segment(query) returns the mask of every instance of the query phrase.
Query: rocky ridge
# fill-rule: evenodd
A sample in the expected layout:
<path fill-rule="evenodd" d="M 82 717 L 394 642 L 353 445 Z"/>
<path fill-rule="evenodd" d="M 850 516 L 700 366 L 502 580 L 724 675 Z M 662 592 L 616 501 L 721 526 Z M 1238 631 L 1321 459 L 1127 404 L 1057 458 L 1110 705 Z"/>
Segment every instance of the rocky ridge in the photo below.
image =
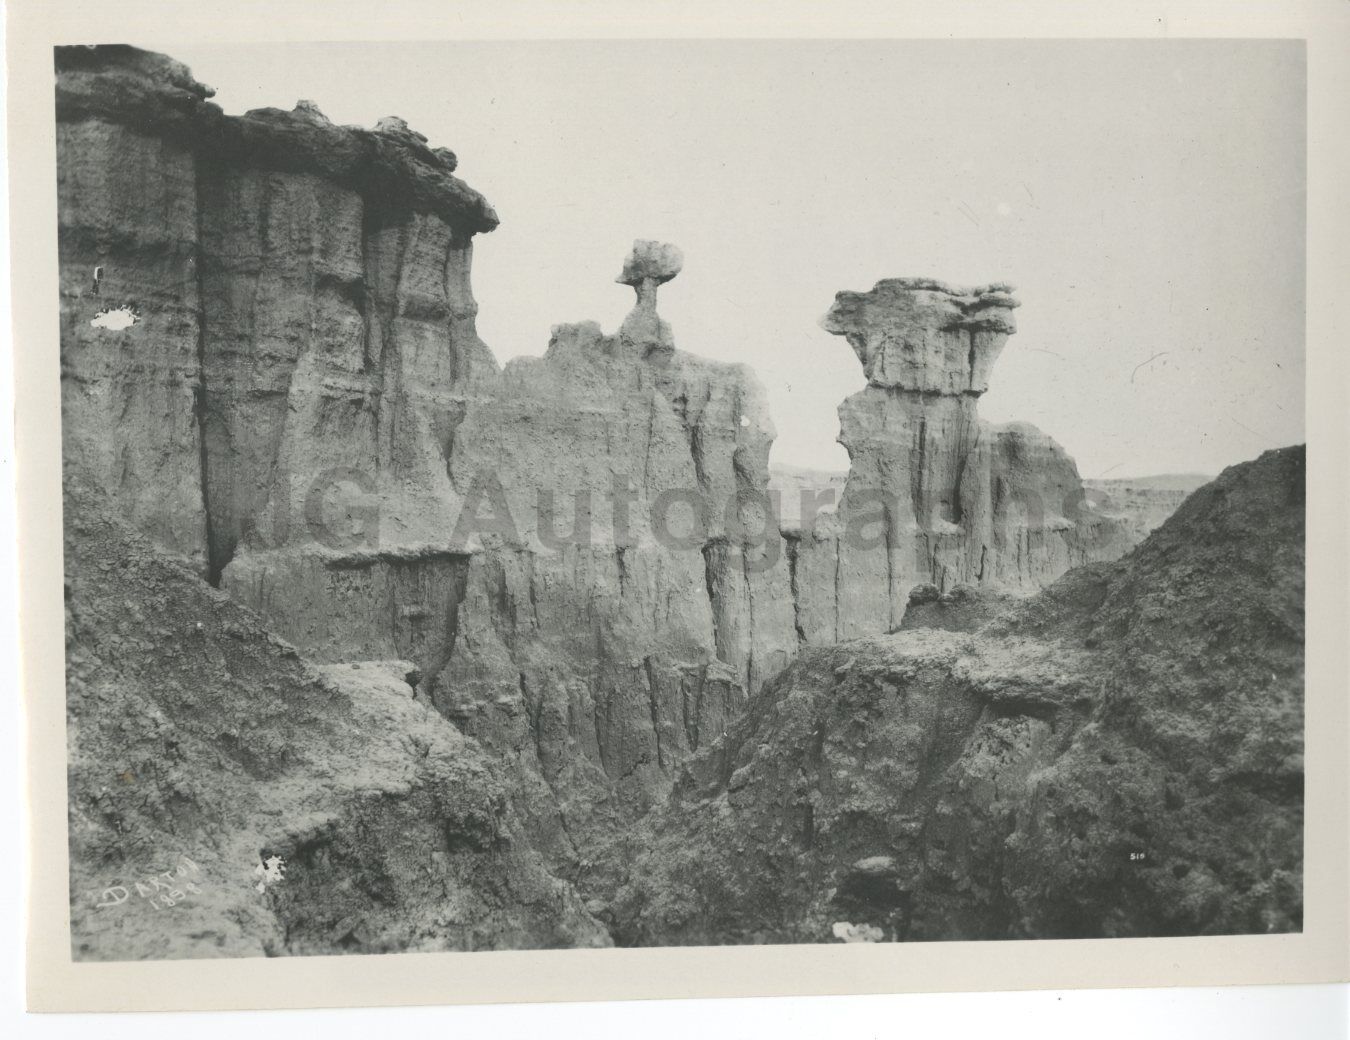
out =
<path fill-rule="evenodd" d="M 669 804 L 645 819 L 632 843 L 641 851 L 611 913 L 616 940 L 635 945 L 968 939 L 1118 937 L 1298 931 L 1302 921 L 1304 541 L 1304 448 L 1268 452 L 1255 462 L 1234 466 L 1196 493 L 1139 547 L 1120 561 L 1077 568 L 1031 599 L 997 602 L 991 622 L 908 628 L 904 632 L 805 650 L 755 697 L 724 738 L 689 762 Z M 937 606 L 936 589 L 919 604 Z"/>

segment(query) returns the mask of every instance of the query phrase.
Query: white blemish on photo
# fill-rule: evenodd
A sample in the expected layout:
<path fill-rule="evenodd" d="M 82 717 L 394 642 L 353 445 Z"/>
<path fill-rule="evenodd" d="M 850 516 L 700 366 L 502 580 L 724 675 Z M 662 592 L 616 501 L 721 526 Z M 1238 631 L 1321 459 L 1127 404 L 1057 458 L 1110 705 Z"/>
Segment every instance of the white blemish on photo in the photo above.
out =
<path fill-rule="evenodd" d="M 262 893 L 270 886 L 285 880 L 285 862 L 283 858 L 275 855 L 269 857 L 255 867 L 253 875 L 259 879 L 254 887 L 257 892 Z"/>
<path fill-rule="evenodd" d="M 90 322 L 91 327 L 115 331 L 126 330 L 141 320 L 139 314 L 133 307 L 126 306 L 100 311 Z"/>

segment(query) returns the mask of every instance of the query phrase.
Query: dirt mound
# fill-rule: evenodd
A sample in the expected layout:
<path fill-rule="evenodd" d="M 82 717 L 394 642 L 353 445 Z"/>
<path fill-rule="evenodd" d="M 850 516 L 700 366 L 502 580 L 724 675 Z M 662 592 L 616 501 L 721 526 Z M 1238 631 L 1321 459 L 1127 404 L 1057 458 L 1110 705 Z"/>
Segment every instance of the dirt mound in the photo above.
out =
<path fill-rule="evenodd" d="M 922 584 L 911 590 L 906 610 L 899 628 L 903 630 L 931 628 L 968 632 L 976 631 L 1021 601 L 1020 597 L 996 590 L 960 584 L 944 594 L 934 584 Z"/>
<path fill-rule="evenodd" d="M 728 736 L 691 764 L 669 805 L 647 821 L 641 854 L 612 911 L 614 933 L 624 944 L 698 943 L 1173 935 L 1290 931 L 1301 928 L 1304 521 L 1303 448 L 1297 446 L 1224 471 L 1124 560 L 1080 568 L 974 633 L 917 629 L 806 652 L 763 690 Z"/>
<path fill-rule="evenodd" d="M 316 668 L 239 607 L 114 518 L 101 495 L 74 476 L 66 483 L 66 567 L 72 952 L 77 959 L 125 960 L 141 958 L 608 945 L 608 938 L 569 886 L 546 872 L 513 815 L 505 773 L 486 753 L 415 697 L 410 666 L 398 661 Z"/>

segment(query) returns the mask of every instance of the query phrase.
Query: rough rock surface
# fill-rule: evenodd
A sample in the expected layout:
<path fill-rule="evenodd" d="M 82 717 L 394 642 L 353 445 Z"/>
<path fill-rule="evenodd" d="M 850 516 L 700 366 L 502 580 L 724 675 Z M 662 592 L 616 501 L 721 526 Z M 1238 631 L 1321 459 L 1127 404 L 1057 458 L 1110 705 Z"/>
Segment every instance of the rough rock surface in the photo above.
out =
<path fill-rule="evenodd" d="M 709 362 L 675 350 L 669 328 L 655 312 L 655 287 L 677 270 L 668 264 L 655 274 L 635 276 L 638 303 L 616 336 L 591 323 L 557 326 L 544 358 L 517 358 L 481 384 L 483 395 L 459 420 L 440 477 L 440 542 L 404 550 L 385 544 L 386 515 L 405 503 L 379 502 L 380 547 L 336 552 L 318 545 L 239 553 L 225 571 L 224 588 L 268 617 L 280 633 L 327 661 L 361 656 L 410 658 L 423 673 L 418 694 L 518 767 L 524 778 L 522 801 L 540 844 L 568 870 L 579 871 L 596 847 L 665 794 L 677 763 L 720 733 L 761 679 L 785 666 L 796 646 L 786 576 L 775 525 L 751 514 L 765 496 L 772 430 L 760 385 L 747 368 Z M 628 269 L 639 268 L 651 244 L 638 243 Z M 716 505 L 700 520 L 691 505 L 695 498 Z"/>
<path fill-rule="evenodd" d="M 884 279 L 867 293 L 842 292 L 821 323 L 827 331 L 846 337 L 862 363 L 869 385 L 840 405 L 840 441 L 850 453 L 851 467 L 838 510 L 811 530 L 793 534 L 794 597 L 802 641 L 815 644 L 890 631 L 900 626 L 911 588 L 929 582 L 943 592 L 961 583 L 1026 593 L 1044 586 L 1072 566 L 1117 556 L 1131 544 L 1120 524 L 1083 507 L 1083 489 L 1074 463 L 1058 444 L 1029 424 L 990 425 L 977 418 L 978 397 L 987 389 L 991 368 L 1015 327 L 1011 313 L 1017 304 L 1007 284 L 958 289 L 930 279 Z"/>
<path fill-rule="evenodd" d="M 476 334 L 469 276 L 472 236 L 497 224 L 488 203 L 451 174 L 458 162 L 392 117 L 371 130 L 332 126 L 311 103 L 226 118 L 180 64 L 127 47 L 58 49 L 65 446 L 131 521 L 320 662 L 407 658 L 419 671 L 418 696 L 507 758 L 523 779 L 516 796 L 542 848 L 575 871 L 586 848 L 665 792 L 678 760 L 719 734 L 752 689 L 796 650 L 785 565 L 774 523 L 760 520 L 758 542 L 738 531 L 761 504 L 773 431 L 759 384 L 744 366 L 715 364 L 675 350 L 669 326 L 656 315 L 656 287 L 678 274 L 682 260 L 674 246 L 639 241 L 620 278 L 637 292 L 635 310 L 613 337 L 591 324 L 558 327 L 544 359 L 522 359 L 500 370 Z M 675 492 L 666 537 L 653 529 L 652 508 L 663 493 Z M 127 307 L 137 319 L 125 329 L 93 325 L 99 312 Z M 716 504 L 702 524 L 691 522 L 694 495 Z"/>
<path fill-rule="evenodd" d="M 609 945 L 608 936 L 569 884 L 551 875 L 511 806 L 511 773 L 477 744 L 413 696 L 409 663 L 384 661 L 315 667 L 243 609 L 126 526 L 101 490 L 71 471 L 65 487 L 72 953 L 80 960 Z"/>
<path fill-rule="evenodd" d="M 976 287 L 955 287 L 930 278 L 896 278 L 880 280 L 869 293 L 840 292 L 821 324 L 826 331 L 846 338 L 861 361 L 869 386 L 952 396 L 967 393 L 979 394 L 987 390 L 990 370 L 1016 327 L 1011 312 L 1021 304 L 1012 296 L 1013 287 L 1002 283 Z"/>
<path fill-rule="evenodd" d="M 444 452 L 475 378 L 496 365 L 473 331 L 474 304 L 467 285 L 471 237 L 498 222 L 484 199 L 452 175 L 454 156 L 434 151 L 396 119 L 372 131 L 332 125 L 308 102 L 288 113 L 269 108 L 227 118 L 182 65 L 162 56 L 116 46 L 56 48 L 64 417 L 69 436 L 127 515 L 166 546 L 204 562 L 216 579 L 243 540 L 264 546 L 290 542 L 315 475 L 332 466 L 353 467 L 377 480 L 379 494 L 425 505 L 444 476 Z M 434 511 L 408 509 L 386 521 L 406 541 L 428 537 Z M 90 325 L 100 311 L 124 308 L 136 315 L 135 325 L 113 333 Z"/>
<path fill-rule="evenodd" d="M 804 645 L 893 630 L 902 620 L 912 586 L 972 584 L 1029 592 L 1076 563 L 1122 551 L 1111 522 L 1072 513 L 1081 490 L 1073 464 L 1055 443 L 1029 427 L 981 425 L 974 408 L 1012 325 L 1008 287 L 959 290 L 926 280 L 887 280 L 869 294 L 841 294 L 826 326 L 850 338 L 870 383 L 841 407 L 842 438 L 854 459 L 842 506 L 812 528 L 779 528 L 765 501 L 773 430 L 762 388 L 749 369 L 685 354 L 657 310 L 658 291 L 684 263 L 675 246 L 639 240 L 617 280 L 634 288 L 636 304 L 615 335 L 591 323 L 556 326 L 546 355 L 499 365 L 477 335 L 470 277 L 473 238 L 498 224 L 489 203 L 455 175 L 459 160 L 391 116 L 372 129 L 333 126 L 311 102 L 226 117 L 181 64 L 128 47 L 68 47 L 56 49 L 64 450 L 127 520 L 317 662 L 407 661 L 416 675 L 415 693 L 507 765 L 511 805 L 556 873 L 592 884 L 597 858 L 634 818 L 664 799 L 684 759 L 721 736 L 754 692 Z M 849 531 L 881 511 L 860 545 Z"/>
<path fill-rule="evenodd" d="M 966 632 L 975 632 L 995 618 L 1014 607 L 1020 601 L 1015 595 L 960 584 L 944 594 L 933 584 L 922 584 L 911 590 L 901 629 L 932 628 Z"/>
<path fill-rule="evenodd" d="M 1277 450 L 1230 469 L 1196 493 L 1141 546 L 1121 561 L 1079 568 L 975 633 L 919 629 L 807 651 L 759 693 L 728 735 L 690 763 L 670 805 L 649 817 L 633 844 L 644 850 L 611 911 L 615 939 L 628 944 L 825 941 L 860 934 L 886 940 L 1176 935 L 1296 931 L 1302 919 L 1304 449 Z"/>

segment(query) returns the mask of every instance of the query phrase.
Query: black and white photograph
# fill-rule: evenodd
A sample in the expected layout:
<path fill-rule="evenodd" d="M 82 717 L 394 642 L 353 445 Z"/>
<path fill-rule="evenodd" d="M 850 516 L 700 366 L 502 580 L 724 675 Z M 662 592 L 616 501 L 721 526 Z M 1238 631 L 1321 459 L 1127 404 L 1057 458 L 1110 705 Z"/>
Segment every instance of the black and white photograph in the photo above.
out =
<path fill-rule="evenodd" d="M 569 947 L 1163 936 L 1299 931 L 1302 915 L 1304 504 L 1303 391 L 1303 50 L 1300 42 L 694 43 L 201 48 L 202 62 L 115 44 L 56 50 L 72 938 L 77 958 L 130 959 Z"/>
<path fill-rule="evenodd" d="M 652 948 L 869 947 L 1302 935 L 1325 924 L 1305 915 L 1306 805 L 1309 474 L 1309 47 L 1298 38 L 785 38 L 233 40 L 166 33 L 71 40 L 49 49 L 59 295 L 43 305 L 59 335 L 59 411 L 60 511 L 48 520 L 62 551 L 67 958 L 79 965 Z"/>

